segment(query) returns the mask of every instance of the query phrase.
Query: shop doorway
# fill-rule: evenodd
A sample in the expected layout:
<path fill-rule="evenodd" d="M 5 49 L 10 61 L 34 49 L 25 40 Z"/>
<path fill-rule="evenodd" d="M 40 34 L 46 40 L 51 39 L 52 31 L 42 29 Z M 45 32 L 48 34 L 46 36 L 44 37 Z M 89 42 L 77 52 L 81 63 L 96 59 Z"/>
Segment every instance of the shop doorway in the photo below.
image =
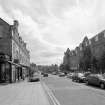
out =
<path fill-rule="evenodd" d="M 4 63 L 0 63 L 0 82 L 5 82 L 6 78 L 6 77 L 5 64 Z"/>

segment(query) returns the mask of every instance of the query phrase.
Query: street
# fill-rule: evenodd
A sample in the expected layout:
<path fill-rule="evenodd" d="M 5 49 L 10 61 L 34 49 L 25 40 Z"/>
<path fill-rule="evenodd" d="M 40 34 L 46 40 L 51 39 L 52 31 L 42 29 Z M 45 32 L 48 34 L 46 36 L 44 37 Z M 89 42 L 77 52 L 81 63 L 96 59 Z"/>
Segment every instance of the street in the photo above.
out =
<path fill-rule="evenodd" d="M 86 83 L 80 83 L 72 82 L 71 79 L 65 78 L 67 77 L 59 77 L 55 75 L 49 75 L 49 77 L 41 77 L 41 81 L 39 82 L 31 82 L 25 81 L 27 80 L 17 83 L 0 85 L 0 105 L 105 105 L 105 90 L 98 87 L 92 86 L 88 86 L 84 84 Z"/>
<path fill-rule="evenodd" d="M 0 0 L 0 105 L 105 105 L 105 16 L 105 0 Z"/>
<path fill-rule="evenodd" d="M 70 81 L 72 80 L 65 77 L 60 77 L 56 76 L 52 75 L 54 76 L 48 76 L 50 77 L 43 78 L 43 80 L 47 86 L 52 92 L 56 99 L 59 105 L 105 105 L 105 90 L 103 90 L 97 87 L 92 86 L 88 86 L 83 83 L 77 83 Z"/>

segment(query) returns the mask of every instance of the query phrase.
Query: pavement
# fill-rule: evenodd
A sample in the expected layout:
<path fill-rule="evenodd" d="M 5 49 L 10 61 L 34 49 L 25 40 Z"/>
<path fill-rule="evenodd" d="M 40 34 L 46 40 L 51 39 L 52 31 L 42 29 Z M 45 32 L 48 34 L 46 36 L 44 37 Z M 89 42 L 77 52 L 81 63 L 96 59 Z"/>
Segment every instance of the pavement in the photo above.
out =
<path fill-rule="evenodd" d="M 50 105 L 49 99 L 48 98 L 45 92 L 45 91 L 42 86 L 41 82 L 27 82 L 26 80 L 23 82 L 16 83 L 4 85 L 0 85 L 0 105 Z"/>

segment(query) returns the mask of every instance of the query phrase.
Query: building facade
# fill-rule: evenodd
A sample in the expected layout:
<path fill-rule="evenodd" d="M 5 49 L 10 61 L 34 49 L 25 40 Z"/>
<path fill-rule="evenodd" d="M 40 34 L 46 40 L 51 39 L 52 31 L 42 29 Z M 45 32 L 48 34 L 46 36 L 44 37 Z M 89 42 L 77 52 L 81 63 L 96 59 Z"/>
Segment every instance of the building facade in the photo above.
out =
<path fill-rule="evenodd" d="M 0 82 L 16 82 L 18 80 L 23 79 L 24 76 L 29 68 L 30 64 L 30 57 L 29 52 L 26 47 L 26 43 L 24 42 L 19 34 L 18 29 L 19 24 L 17 20 L 15 20 L 13 25 L 9 25 L 8 23 L 1 19 L 0 20 L 0 69 L 1 67 L 0 72 Z"/>
<path fill-rule="evenodd" d="M 99 33 L 88 41 L 91 43 L 89 43 L 91 47 L 92 54 L 98 59 L 99 59 L 105 50 L 105 30 Z"/>
<path fill-rule="evenodd" d="M 79 66 L 80 62 L 80 59 L 83 58 L 83 53 L 86 48 L 89 47 L 91 51 L 92 56 L 94 56 L 97 60 L 100 59 L 101 55 L 102 57 L 103 52 L 105 52 L 105 30 L 101 32 L 96 35 L 90 39 L 89 39 L 86 37 L 84 37 L 83 41 L 78 45 L 80 46 L 78 46 L 73 50 L 71 50 L 68 54 L 66 50 L 66 53 L 64 55 L 63 62 L 64 64 L 67 63 L 67 60 L 69 60 L 70 69 L 76 71 L 74 70 L 78 70 L 80 65 Z M 69 58 L 66 57 L 68 56 Z M 67 55 L 69 54 L 69 56 Z"/>

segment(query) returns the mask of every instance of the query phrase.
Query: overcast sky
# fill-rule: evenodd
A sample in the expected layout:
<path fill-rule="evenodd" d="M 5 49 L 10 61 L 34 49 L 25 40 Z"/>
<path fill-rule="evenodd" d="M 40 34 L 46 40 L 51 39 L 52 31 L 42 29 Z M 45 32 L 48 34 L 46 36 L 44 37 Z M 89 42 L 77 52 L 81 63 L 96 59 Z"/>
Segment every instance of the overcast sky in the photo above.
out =
<path fill-rule="evenodd" d="M 64 51 L 69 47 L 70 49 L 74 49 L 83 40 L 84 36 L 88 36 L 89 38 L 93 36 L 97 33 L 105 29 L 105 0 L 0 0 L 0 17 L 6 21 L 10 24 L 13 24 L 13 20 L 16 19 L 19 21 L 19 32 L 23 39 L 23 40 L 27 42 L 27 46 L 30 51 L 31 58 L 31 62 L 35 62 L 37 64 L 53 64 L 57 63 L 58 64 L 62 62 L 63 58 Z"/>

